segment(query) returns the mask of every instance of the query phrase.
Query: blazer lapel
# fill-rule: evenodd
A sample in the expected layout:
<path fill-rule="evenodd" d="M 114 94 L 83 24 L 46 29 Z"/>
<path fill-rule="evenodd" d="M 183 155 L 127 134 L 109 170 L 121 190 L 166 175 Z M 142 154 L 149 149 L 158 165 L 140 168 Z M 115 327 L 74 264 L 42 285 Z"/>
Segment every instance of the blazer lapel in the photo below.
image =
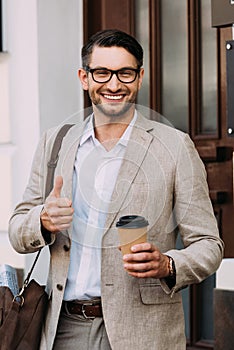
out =
<path fill-rule="evenodd" d="M 153 138 L 148 131 L 152 129 L 152 124 L 146 119 L 140 116 L 139 115 L 134 126 L 129 140 L 127 146 L 126 152 L 122 162 L 112 196 L 106 220 L 105 230 L 104 235 L 112 224 L 121 208 L 130 189 L 130 187 L 136 176 L 146 155 Z"/>

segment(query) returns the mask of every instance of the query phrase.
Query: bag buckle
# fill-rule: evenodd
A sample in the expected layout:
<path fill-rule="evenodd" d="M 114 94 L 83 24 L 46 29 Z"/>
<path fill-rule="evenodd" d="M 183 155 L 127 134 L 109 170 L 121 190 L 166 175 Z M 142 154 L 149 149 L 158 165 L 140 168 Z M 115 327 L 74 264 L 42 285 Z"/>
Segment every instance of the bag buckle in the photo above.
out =
<path fill-rule="evenodd" d="M 23 305 L 25 300 L 23 294 L 25 290 L 25 289 L 28 285 L 29 282 L 27 278 L 26 278 L 22 287 L 20 291 L 17 295 L 14 296 L 13 301 L 14 302 L 18 302 L 16 303 L 20 304 L 21 308 Z"/>

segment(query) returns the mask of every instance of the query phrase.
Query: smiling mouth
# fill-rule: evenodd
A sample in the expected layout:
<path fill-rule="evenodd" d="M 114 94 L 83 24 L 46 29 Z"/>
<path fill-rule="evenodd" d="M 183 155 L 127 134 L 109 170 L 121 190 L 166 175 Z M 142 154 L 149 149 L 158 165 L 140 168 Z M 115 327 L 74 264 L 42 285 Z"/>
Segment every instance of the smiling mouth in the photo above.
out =
<path fill-rule="evenodd" d="M 105 94 L 103 95 L 104 97 L 105 98 L 111 101 L 116 101 L 120 100 L 125 96 L 123 95 L 109 95 Z"/>

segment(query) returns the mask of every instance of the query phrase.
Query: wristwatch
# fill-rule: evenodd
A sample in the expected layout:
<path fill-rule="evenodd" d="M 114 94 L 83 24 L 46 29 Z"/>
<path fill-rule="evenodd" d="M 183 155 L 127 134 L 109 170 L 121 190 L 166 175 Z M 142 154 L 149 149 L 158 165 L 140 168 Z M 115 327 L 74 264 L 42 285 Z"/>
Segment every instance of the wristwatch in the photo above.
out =
<path fill-rule="evenodd" d="M 172 257 L 168 256 L 169 259 L 168 264 L 169 272 L 169 276 L 167 277 L 174 277 L 176 276 L 176 272 L 175 265 L 174 261 Z"/>

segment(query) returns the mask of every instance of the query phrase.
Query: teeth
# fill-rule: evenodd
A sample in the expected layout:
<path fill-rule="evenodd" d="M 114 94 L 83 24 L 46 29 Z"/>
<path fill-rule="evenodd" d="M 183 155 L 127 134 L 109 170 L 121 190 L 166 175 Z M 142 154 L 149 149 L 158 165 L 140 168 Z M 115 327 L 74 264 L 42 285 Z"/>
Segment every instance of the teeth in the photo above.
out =
<path fill-rule="evenodd" d="M 122 95 L 104 95 L 104 97 L 110 100 L 119 100 L 124 96 Z"/>

